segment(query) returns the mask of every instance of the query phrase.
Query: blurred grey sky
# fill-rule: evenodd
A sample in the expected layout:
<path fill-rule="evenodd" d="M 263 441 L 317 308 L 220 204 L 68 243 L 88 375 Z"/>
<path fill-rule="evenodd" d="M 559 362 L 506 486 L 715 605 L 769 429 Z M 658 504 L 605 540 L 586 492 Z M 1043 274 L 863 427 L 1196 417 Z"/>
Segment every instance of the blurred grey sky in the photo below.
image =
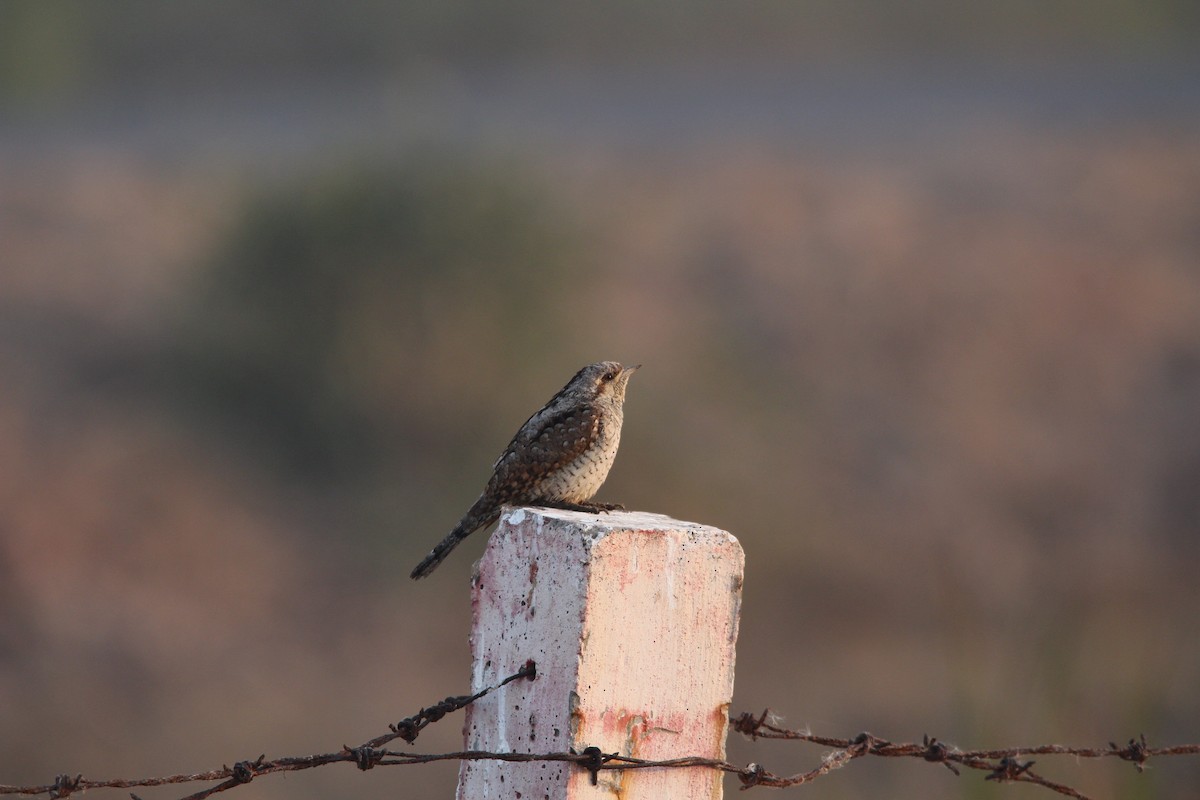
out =
<path fill-rule="evenodd" d="M 937 143 L 961 127 L 1007 118 L 1036 124 L 1094 127 L 1150 116 L 1163 120 L 1196 114 L 1200 101 L 1200 14 L 1190 2 L 955 3 L 938 0 L 901 4 L 866 2 L 687 4 L 660 2 L 536 6 L 524 3 L 250 2 L 14 2 L 0 10 L 0 132 L 6 145 L 41 150 L 62 145 L 108 143 L 174 159 L 296 157 L 329 147 L 396 146 L 433 139 L 529 150 L 562 142 L 628 143 L 667 148 L 692 141 L 751 135 L 774 141 L 801 138 L 808 144 Z"/>

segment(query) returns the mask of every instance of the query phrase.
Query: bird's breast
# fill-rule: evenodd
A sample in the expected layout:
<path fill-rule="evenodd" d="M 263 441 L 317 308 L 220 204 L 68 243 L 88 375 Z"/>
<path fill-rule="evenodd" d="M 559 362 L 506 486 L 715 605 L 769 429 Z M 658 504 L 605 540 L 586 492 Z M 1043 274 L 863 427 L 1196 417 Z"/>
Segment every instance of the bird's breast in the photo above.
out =
<path fill-rule="evenodd" d="M 605 414 L 599 419 L 594 436 L 586 448 L 572 460 L 566 463 L 545 478 L 537 493 L 543 497 L 575 503 L 585 502 L 595 495 L 605 480 L 614 461 L 619 444 L 622 420 L 621 414 Z"/>

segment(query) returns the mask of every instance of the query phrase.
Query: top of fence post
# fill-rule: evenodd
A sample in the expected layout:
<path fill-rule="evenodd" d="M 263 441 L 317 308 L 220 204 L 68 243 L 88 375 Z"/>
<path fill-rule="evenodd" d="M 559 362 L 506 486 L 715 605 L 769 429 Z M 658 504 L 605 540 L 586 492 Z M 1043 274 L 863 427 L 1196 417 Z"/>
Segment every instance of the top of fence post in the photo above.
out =
<path fill-rule="evenodd" d="M 543 753 L 598 747 L 604 752 L 657 760 L 686 756 L 724 758 L 729 704 L 731 700 L 744 559 L 738 540 L 723 530 L 651 514 L 620 512 L 596 515 L 538 508 L 507 509 L 473 578 L 472 686 L 477 691 L 517 671 L 529 658 L 537 662 L 537 680 L 512 683 L 469 706 L 465 724 L 466 750 Z M 722 773 L 706 768 L 599 771 L 593 787 L 589 773 L 572 763 L 464 761 L 460 771 L 459 800 L 503 797 L 537 800 L 612 796 L 666 800 L 722 797 Z"/>

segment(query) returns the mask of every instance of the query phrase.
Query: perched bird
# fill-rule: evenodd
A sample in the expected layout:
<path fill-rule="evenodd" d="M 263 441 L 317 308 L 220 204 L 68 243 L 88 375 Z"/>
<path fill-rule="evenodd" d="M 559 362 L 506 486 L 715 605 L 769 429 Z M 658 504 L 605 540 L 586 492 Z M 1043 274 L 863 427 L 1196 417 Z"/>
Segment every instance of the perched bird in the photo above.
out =
<path fill-rule="evenodd" d="M 606 478 L 617 453 L 623 418 L 623 405 L 628 379 L 641 365 L 627 367 L 607 360 L 583 367 L 551 400 L 524 423 L 493 466 L 493 472 L 482 494 L 448 535 L 432 551 L 412 572 L 412 579 L 428 576 L 456 545 L 473 532 L 496 521 L 503 505 L 529 505 L 591 511 L 605 511 L 623 508 L 618 504 L 589 503 Z"/>

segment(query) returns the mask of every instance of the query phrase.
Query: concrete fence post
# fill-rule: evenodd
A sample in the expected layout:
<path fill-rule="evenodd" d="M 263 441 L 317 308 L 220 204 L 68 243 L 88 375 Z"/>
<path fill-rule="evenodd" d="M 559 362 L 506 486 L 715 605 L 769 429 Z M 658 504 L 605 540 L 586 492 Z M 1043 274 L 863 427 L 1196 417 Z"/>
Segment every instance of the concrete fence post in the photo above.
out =
<path fill-rule="evenodd" d="M 597 746 L 604 752 L 657 760 L 687 756 L 724 758 L 745 557 L 737 540 L 725 531 L 652 514 L 619 512 L 596 515 L 546 509 L 506 509 L 473 578 L 472 685 L 476 692 L 516 672 L 529 658 L 537 662 L 537 680 L 513 682 L 468 706 L 465 724 L 466 750 L 544 753 Z M 708 768 L 671 768 L 621 771 L 601 770 L 593 787 L 588 772 L 571 763 L 462 761 L 458 799 L 554 800 L 621 797 L 625 800 L 690 800 L 722 798 L 722 773 Z"/>

